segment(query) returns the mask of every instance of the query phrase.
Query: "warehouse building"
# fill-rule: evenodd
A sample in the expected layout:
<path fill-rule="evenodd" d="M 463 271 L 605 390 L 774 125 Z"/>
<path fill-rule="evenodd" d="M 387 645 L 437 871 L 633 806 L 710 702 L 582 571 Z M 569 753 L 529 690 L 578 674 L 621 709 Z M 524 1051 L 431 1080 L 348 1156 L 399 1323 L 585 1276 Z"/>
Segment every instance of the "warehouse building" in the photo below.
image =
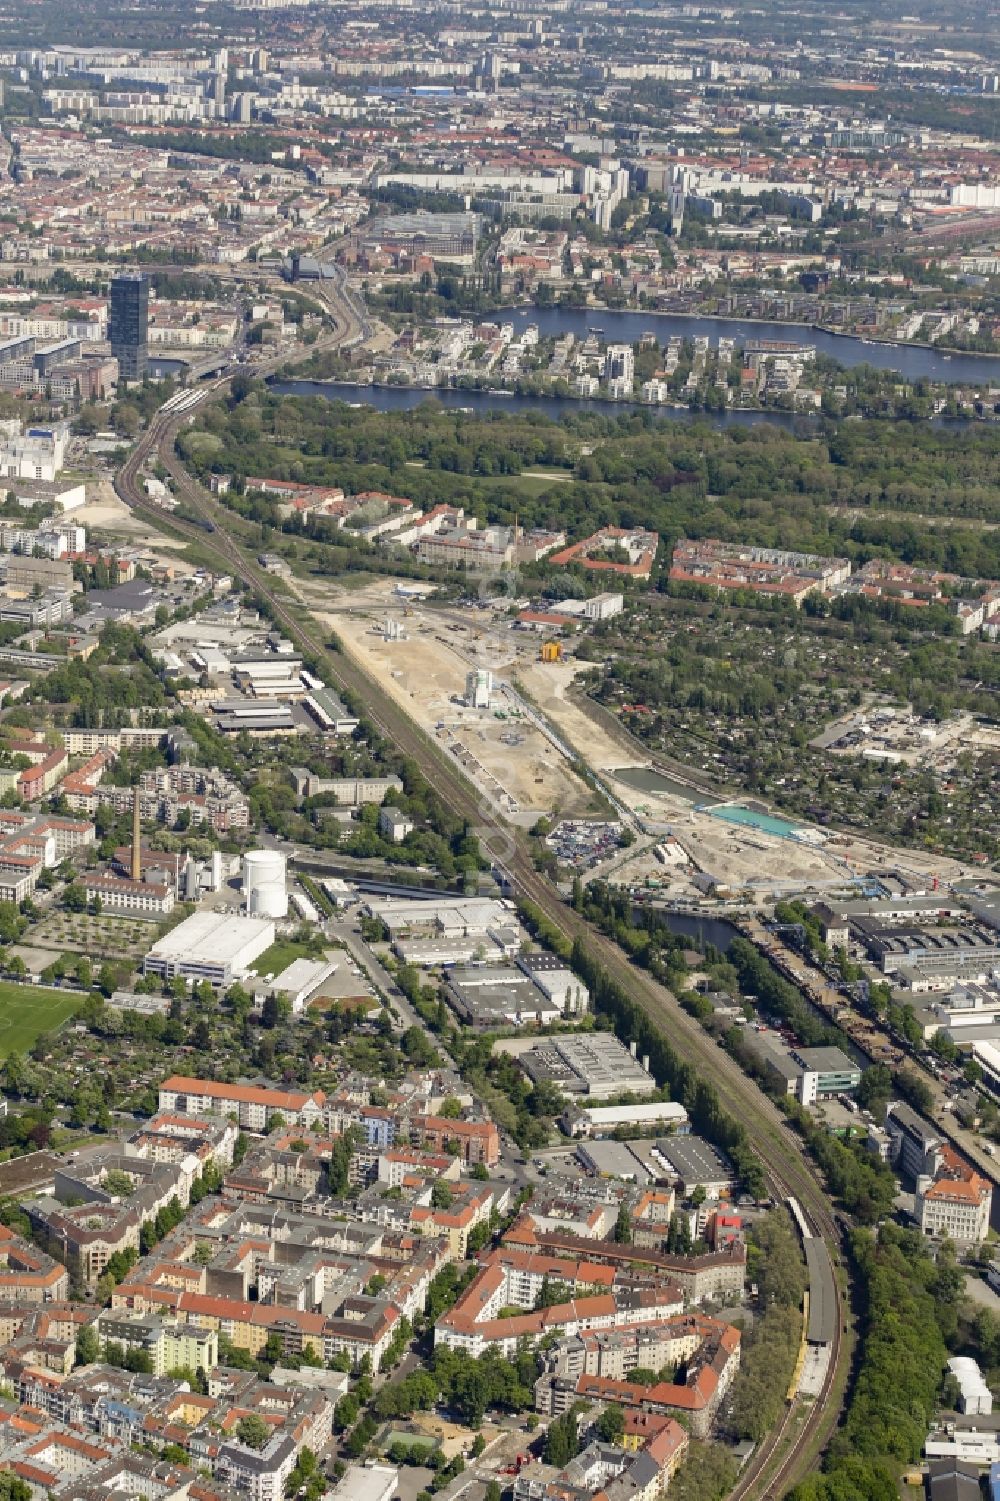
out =
<path fill-rule="evenodd" d="M 804 1105 L 809 1106 L 820 1100 L 854 1092 L 861 1082 L 862 1070 L 843 1050 L 835 1046 L 808 1048 L 790 1048 L 776 1032 L 747 1028 L 742 1034 L 744 1046 L 752 1053 L 771 1078 L 777 1080 L 784 1093 L 794 1096 Z"/>
<path fill-rule="evenodd" d="M 859 918 L 854 927 L 869 956 L 884 973 L 905 976 L 916 974 L 966 976 L 973 979 L 984 978 L 1000 963 L 1000 945 L 993 936 L 973 925 L 957 926 L 885 926 L 880 922 Z"/>
<path fill-rule="evenodd" d="M 615 1179 L 644 1186 L 650 1182 L 650 1176 L 645 1166 L 629 1149 L 629 1144 L 614 1140 L 597 1140 L 581 1143 L 576 1149 L 576 1156 L 587 1175 L 593 1177 Z"/>
<path fill-rule="evenodd" d="M 322 730 L 334 735 L 343 736 L 352 735 L 358 727 L 360 722 L 357 716 L 349 710 L 340 697 L 330 688 L 318 683 L 304 699 L 304 706 Z M 316 682 L 307 674 L 302 674 L 305 682 Z"/>
<path fill-rule="evenodd" d="M 960 901 L 942 892 L 932 896 L 900 895 L 833 903 L 818 902 L 812 910 L 820 923 L 822 940 L 831 948 L 848 947 L 854 925 L 867 920 L 885 929 L 897 925 L 910 927 L 922 923 L 935 923 L 944 918 L 959 919 L 965 912 Z"/>
<path fill-rule="evenodd" d="M 569 1104 L 560 1119 L 560 1123 L 568 1135 L 575 1137 L 602 1137 L 622 1126 L 641 1132 L 652 1126 L 662 1126 L 666 1129 L 682 1131 L 687 1129 L 688 1115 L 683 1105 L 672 1101 L 657 1101 L 638 1104 L 611 1105 L 587 1109 L 574 1102 Z"/>
<path fill-rule="evenodd" d="M 517 960 L 518 966 L 562 1014 L 574 1016 L 581 1015 L 587 1011 L 589 1003 L 589 990 L 582 980 L 555 954 L 540 952 L 520 955 Z"/>
<path fill-rule="evenodd" d="M 518 1056 L 518 1062 L 533 1083 L 550 1082 L 567 1095 L 601 1099 L 624 1094 L 647 1096 L 657 1092 L 659 1086 L 648 1070 L 648 1058 L 641 1062 L 612 1033 L 597 1033 L 585 1035 L 553 1037 Z"/>
<path fill-rule="evenodd" d="M 257 699 L 241 697 L 230 697 L 213 702 L 211 706 L 216 728 L 227 734 L 245 733 L 256 736 L 297 733 L 295 720 L 287 704 L 272 697 Z"/>
<path fill-rule="evenodd" d="M 272 980 L 263 980 L 255 988 L 258 994 L 272 994 L 287 1001 L 293 1015 L 302 1014 L 308 1002 L 337 969 L 336 963 L 326 960 L 314 960 L 299 957 Z"/>
<path fill-rule="evenodd" d="M 471 964 L 451 967 L 447 974 L 446 999 L 459 1018 L 468 1026 L 484 1031 L 527 1024 L 542 1026 L 558 1021 L 562 1010 L 546 997 L 521 970 L 512 966 L 492 966 Z"/>
<path fill-rule="evenodd" d="M 214 912 L 197 912 L 159 940 L 146 956 L 143 966 L 144 973 L 172 979 L 178 976 L 191 982 L 206 979 L 213 985 L 224 988 L 247 973 L 251 965 L 275 942 L 274 922 L 266 918 L 226 915 Z"/>
<path fill-rule="evenodd" d="M 474 256 L 479 236 L 481 220 L 478 214 L 466 212 L 446 213 L 433 213 L 422 211 L 375 216 L 352 235 L 351 248 L 356 255 L 364 257 L 374 252 L 384 251 L 412 256 L 424 255 L 452 262 L 462 262 Z"/>
<path fill-rule="evenodd" d="M 331 1501 L 391 1501 L 397 1490 L 399 1479 L 399 1471 L 393 1467 L 381 1464 L 368 1463 L 363 1466 L 351 1464 L 331 1495 Z"/>
<path fill-rule="evenodd" d="M 673 1136 L 656 1143 L 655 1154 L 665 1165 L 668 1176 L 677 1181 L 685 1197 L 699 1187 L 703 1188 L 709 1200 L 727 1197 L 734 1191 L 737 1181 L 737 1174 L 730 1160 L 710 1143 L 695 1135 Z"/>

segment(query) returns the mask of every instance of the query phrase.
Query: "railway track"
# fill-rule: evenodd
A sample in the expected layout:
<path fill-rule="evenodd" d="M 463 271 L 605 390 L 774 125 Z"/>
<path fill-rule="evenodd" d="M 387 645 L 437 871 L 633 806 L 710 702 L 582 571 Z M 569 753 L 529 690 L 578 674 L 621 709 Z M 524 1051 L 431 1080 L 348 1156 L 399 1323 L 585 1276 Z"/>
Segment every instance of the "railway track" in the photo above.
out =
<path fill-rule="evenodd" d="M 410 719 L 362 668 L 331 648 L 314 627 L 306 623 L 231 533 L 238 520 L 210 497 L 182 466 L 173 450 L 178 430 L 192 417 L 192 409 L 155 418 L 116 476 L 116 492 L 129 507 L 161 526 L 174 530 L 220 558 L 231 573 L 262 596 L 291 639 L 322 660 L 335 686 L 364 702 L 366 714 L 385 738 L 431 773 L 435 789 L 456 815 L 470 824 L 520 896 L 533 903 L 568 940 L 580 939 L 591 957 L 665 1035 L 678 1052 L 715 1085 L 726 1106 L 747 1127 L 774 1197 L 797 1198 L 824 1242 L 836 1306 L 841 1307 L 834 1268 L 839 1259 L 840 1232 L 821 1182 L 775 1106 L 680 1005 L 672 993 L 630 962 L 617 944 L 576 913 L 535 869 L 523 836 L 510 828 L 435 741 Z M 846 1324 L 840 1312 L 823 1391 L 810 1409 L 775 1475 L 766 1476 L 768 1465 L 783 1443 L 797 1406 L 793 1404 L 776 1432 L 761 1443 L 731 1494 L 739 1501 L 779 1494 L 810 1469 L 812 1453 L 824 1444 L 839 1417 L 833 1399 L 845 1347 Z M 176 494 L 207 527 L 166 513 L 145 495 L 140 477 L 144 463 L 155 452 L 170 474 Z M 355 311 L 337 299 L 335 290 L 329 298 L 338 327 L 320 347 L 330 347 L 361 336 Z M 205 384 L 205 400 L 215 396 L 230 383 L 227 377 Z M 268 374 L 268 366 L 257 366 L 253 374 Z"/>

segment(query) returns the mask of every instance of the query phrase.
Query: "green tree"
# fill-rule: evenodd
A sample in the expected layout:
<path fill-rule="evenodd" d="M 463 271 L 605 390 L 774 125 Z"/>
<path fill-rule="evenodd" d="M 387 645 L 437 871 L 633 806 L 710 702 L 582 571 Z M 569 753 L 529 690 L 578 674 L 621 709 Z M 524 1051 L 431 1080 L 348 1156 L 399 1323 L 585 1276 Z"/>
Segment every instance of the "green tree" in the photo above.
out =
<path fill-rule="evenodd" d="M 249 1414 L 239 1420 L 236 1426 L 236 1434 L 241 1443 L 254 1450 L 262 1450 L 266 1445 L 271 1435 L 272 1430 L 266 1422 L 255 1414 Z"/>
<path fill-rule="evenodd" d="M 94 1325 L 84 1325 L 78 1332 L 75 1349 L 76 1364 L 82 1366 L 94 1363 L 99 1359 L 100 1351 L 97 1333 Z"/>
<path fill-rule="evenodd" d="M 671 1501 L 719 1501 L 731 1491 L 737 1479 L 737 1467 L 728 1450 L 720 1444 L 692 1441 L 684 1464 L 672 1482 L 670 1488 Z"/>
<path fill-rule="evenodd" d="M 431 1202 L 434 1209 L 445 1210 L 451 1207 L 454 1198 L 452 1190 L 445 1180 L 439 1178 L 434 1180 L 431 1190 Z"/>
<path fill-rule="evenodd" d="M 548 1464 L 564 1467 L 578 1453 L 578 1408 L 575 1403 L 564 1415 L 553 1420 L 546 1434 L 545 1449 L 545 1459 Z"/>
<path fill-rule="evenodd" d="M 24 1480 L 17 1476 L 10 1470 L 2 1470 L 0 1474 L 0 1501 L 31 1501 L 33 1493 L 31 1487 Z"/>
<path fill-rule="evenodd" d="M 597 1432 L 602 1441 L 611 1444 L 620 1444 L 625 1432 L 625 1415 L 624 1410 L 618 1403 L 610 1403 L 601 1413 L 596 1425 Z"/>
<path fill-rule="evenodd" d="M 748 1278 L 757 1283 L 760 1299 L 765 1307 L 773 1303 L 796 1307 L 800 1305 L 807 1282 L 805 1263 L 789 1218 L 784 1209 L 775 1209 L 754 1223 L 748 1247 Z"/>
<path fill-rule="evenodd" d="M 87 903 L 86 890 L 81 883 L 75 881 L 67 885 L 63 893 L 63 905 L 71 912 L 82 912 L 86 909 Z"/>

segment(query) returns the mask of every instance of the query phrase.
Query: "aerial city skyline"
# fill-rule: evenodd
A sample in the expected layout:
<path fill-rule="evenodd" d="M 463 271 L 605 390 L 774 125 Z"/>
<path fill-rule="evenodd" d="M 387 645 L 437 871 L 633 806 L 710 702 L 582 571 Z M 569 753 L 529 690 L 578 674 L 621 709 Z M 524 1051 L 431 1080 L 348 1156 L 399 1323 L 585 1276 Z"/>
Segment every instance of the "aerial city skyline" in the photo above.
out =
<path fill-rule="evenodd" d="M 615 0 L 477 0 L 463 6 L 281 0 L 0 3 L 0 1384 L 0 1496 L 11 1501 L 892 1501 L 999 1498 L 1000 1200 L 1000 19 L 995 6 L 622 4 Z"/>

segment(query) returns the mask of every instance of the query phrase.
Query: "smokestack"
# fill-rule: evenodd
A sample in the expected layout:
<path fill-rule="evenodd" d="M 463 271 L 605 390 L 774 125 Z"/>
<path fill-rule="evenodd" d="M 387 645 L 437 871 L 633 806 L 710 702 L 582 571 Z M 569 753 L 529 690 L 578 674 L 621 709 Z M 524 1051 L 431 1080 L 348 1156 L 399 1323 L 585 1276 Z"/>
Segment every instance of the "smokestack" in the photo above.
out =
<path fill-rule="evenodd" d="M 137 882 L 141 880 L 141 839 L 140 816 L 140 798 L 138 784 L 133 790 L 133 820 L 132 843 L 131 878 Z"/>

